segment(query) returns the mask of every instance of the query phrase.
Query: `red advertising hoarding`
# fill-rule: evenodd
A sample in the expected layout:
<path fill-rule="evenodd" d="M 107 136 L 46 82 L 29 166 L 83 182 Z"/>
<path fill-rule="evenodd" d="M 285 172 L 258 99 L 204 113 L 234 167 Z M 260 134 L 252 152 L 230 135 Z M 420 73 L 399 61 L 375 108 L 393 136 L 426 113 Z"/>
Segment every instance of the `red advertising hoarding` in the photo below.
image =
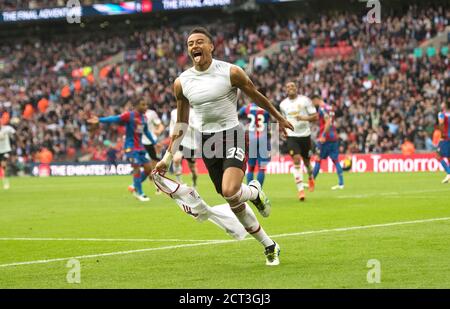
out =
<path fill-rule="evenodd" d="M 437 159 L 435 153 L 424 153 L 422 154 L 416 154 L 409 156 L 405 156 L 401 154 L 356 154 L 348 156 L 341 155 L 339 158 L 342 162 L 347 157 L 351 158 L 352 162 L 352 167 L 350 172 L 362 173 L 367 172 L 373 172 L 377 173 L 382 172 L 430 172 L 443 171 L 441 164 Z M 267 174 L 285 174 L 290 173 L 290 170 L 293 165 L 292 158 L 288 155 L 273 157 L 267 168 Z M 334 173 L 335 169 L 331 159 L 322 160 L 321 167 L 321 172 L 326 173 Z M 197 169 L 200 174 L 208 172 L 202 160 L 197 159 Z M 183 172 L 188 174 L 189 170 L 186 162 L 183 162 Z"/>

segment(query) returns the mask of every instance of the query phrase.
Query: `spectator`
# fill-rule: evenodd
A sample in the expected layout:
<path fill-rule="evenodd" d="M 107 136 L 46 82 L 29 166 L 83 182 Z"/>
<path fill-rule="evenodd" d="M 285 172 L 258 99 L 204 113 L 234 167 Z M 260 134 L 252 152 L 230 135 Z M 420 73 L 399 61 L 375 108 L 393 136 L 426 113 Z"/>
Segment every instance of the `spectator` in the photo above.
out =
<path fill-rule="evenodd" d="M 410 156 L 415 153 L 415 147 L 413 143 L 407 138 L 405 138 L 405 140 L 403 144 L 401 146 L 401 150 L 403 155 Z"/>

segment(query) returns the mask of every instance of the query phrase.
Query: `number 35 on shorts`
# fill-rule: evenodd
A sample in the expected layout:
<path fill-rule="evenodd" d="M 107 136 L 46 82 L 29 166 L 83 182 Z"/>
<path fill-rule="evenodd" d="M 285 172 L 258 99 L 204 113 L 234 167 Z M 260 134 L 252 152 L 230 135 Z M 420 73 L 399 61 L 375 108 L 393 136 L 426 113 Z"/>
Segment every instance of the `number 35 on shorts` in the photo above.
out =
<path fill-rule="evenodd" d="M 236 147 L 232 147 L 227 150 L 227 154 L 226 158 L 228 159 L 232 158 L 236 158 L 237 160 L 244 161 L 245 157 L 245 153 L 243 149 L 241 148 Z"/>

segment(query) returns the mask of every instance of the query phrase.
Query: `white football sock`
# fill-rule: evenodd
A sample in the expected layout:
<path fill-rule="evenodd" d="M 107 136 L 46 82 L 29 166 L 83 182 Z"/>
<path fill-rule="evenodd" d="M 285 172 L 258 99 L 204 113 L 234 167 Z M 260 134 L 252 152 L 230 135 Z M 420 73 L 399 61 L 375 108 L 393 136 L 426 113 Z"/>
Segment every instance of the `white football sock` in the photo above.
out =
<path fill-rule="evenodd" d="M 174 173 L 178 182 L 181 182 L 182 169 L 182 165 L 180 164 L 176 164 L 174 163 L 173 167 Z"/>
<path fill-rule="evenodd" d="M 293 173 L 297 188 L 298 191 L 300 191 L 304 190 L 303 181 L 303 174 L 300 166 L 294 166 L 292 170 L 292 174 Z"/>
<path fill-rule="evenodd" d="M 257 199 L 259 194 L 258 190 L 254 187 L 253 186 L 249 186 L 246 184 L 241 184 L 241 188 L 240 190 L 242 193 L 240 200 L 240 202 L 244 202 L 249 201 L 247 200 L 253 201 Z"/>
<path fill-rule="evenodd" d="M 244 227 L 248 233 L 261 243 L 265 248 L 274 244 L 274 243 L 269 237 L 259 223 L 253 211 L 250 206 L 245 203 L 240 203 L 235 206 L 231 208 L 234 213 L 240 222 Z"/>
<path fill-rule="evenodd" d="M 228 197 L 224 197 L 230 205 L 236 205 L 245 202 L 250 201 L 248 200 L 252 201 L 258 198 L 259 193 L 257 189 L 255 187 L 246 185 L 247 184 L 241 184 L 241 188 L 232 196 Z"/>

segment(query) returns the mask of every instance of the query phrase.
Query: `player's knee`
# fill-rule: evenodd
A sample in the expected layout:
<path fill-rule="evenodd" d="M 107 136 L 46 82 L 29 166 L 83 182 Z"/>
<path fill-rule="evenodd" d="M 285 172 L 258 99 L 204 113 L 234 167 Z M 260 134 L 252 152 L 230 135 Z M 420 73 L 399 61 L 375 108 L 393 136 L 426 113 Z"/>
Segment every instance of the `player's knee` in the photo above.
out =
<path fill-rule="evenodd" d="M 294 165 L 300 165 L 301 159 L 302 158 L 298 155 L 296 155 L 293 157 L 293 161 Z"/>
<path fill-rule="evenodd" d="M 236 185 L 231 185 L 222 186 L 222 194 L 227 201 L 228 201 L 228 199 L 232 198 L 237 195 L 241 187 L 241 185 L 240 183 Z"/>
<path fill-rule="evenodd" d="M 238 184 L 228 184 L 224 186 L 223 184 L 222 189 L 222 194 L 225 199 L 232 207 L 239 203 L 239 199 L 241 194 L 241 185 L 240 183 Z"/>

